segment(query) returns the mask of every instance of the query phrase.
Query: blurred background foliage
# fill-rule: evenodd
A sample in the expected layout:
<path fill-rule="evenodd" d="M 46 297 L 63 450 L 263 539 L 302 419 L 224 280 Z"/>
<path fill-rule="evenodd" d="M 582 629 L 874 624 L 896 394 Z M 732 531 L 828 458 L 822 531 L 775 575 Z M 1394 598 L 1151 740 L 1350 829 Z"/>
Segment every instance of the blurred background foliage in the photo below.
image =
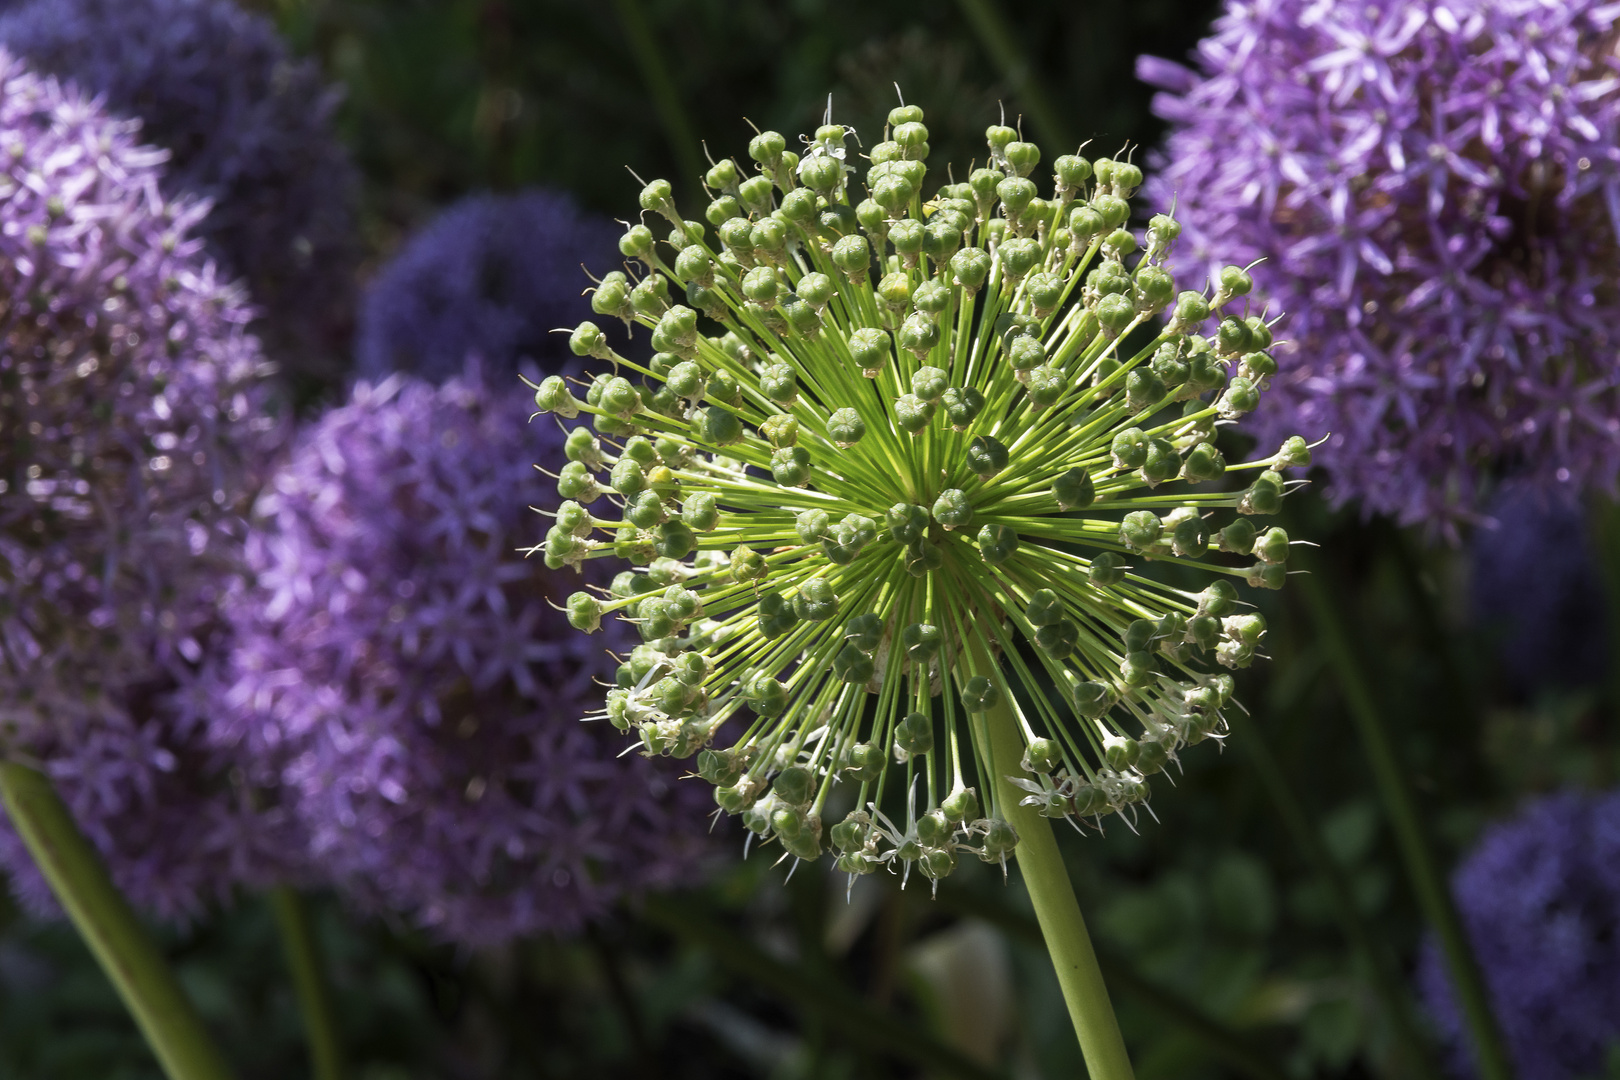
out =
<path fill-rule="evenodd" d="M 744 148 L 751 122 L 790 133 L 812 129 L 832 93 L 834 118 L 874 133 L 894 100 L 893 82 L 927 111 L 936 161 L 982 157 L 982 129 L 1005 109 L 1044 143 L 1093 139 L 1100 152 L 1155 145 L 1162 131 L 1131 68 L 1139 53 L 1183 58 L 1206 31 L 1217 6 L 1206 0 L 1034 0 L 915 4 L 883 0 L 622 0 L 593 4 L 467 0 L 262 0 L 291 43 L 346 90 L 338 123 L 360 167 L 367 275 L 434 213 L 465 194 L 542 186 L 569 191 L 588 209 L 623 216 L 645 177 L 667 176 L 692 193 L 699 139 L 718 157 Z M 352 1074 L 359 1079 L 564 1077 L 1067 1077 L 1082 1071 L 1056 986 L 1018 882 L 974 862 L 940 885 L 937 898 L 884 874 L 847 886 L 825 861 L 792 873 L 756 853 L 695 894 L 648 898 L 577 941 L 535 940 L 477 955 L 430 944 L 406 928 L 354 919 L 329 897 L 314 904 Z M 1406 1058 L 1385 1002 L 1392 989 L 1411 1023 L 1422 1024 L 1410 980 L 1424 931 L 1347 714 L 1332 657 L 1300 589 L 1267 594 L 1275 655 L 1242 675 L 1239 696 L 1251 709 L 1222 753 L 1195 753 L 1134 831 L 1123 822 L 1062 840 L 1142 1078 L 1434 1076 L 1438 1064 Z M 1554 632 L 1479 618 L 1469 554 L 1304 497 L 1291 506 L 1290 533 L 1320 542 L 1309 568 L 1345 627 L 1449 867 L 1483 825 L 1537 792 L 1613 786 L 1620 777 L 1614 686 L 1599 665 L 1541 682 L 1499 662 L 1512 634 Z M 159 1073 L 99 972 L 66 926 L 30 923 L 8 909 L 0 917 L 0 1079 L 153 1078 Z M 301 1076 L 307 1069 L 298 1017 L 267 903 L 254 898 L 165 939 L 183 978 L 246 1078 Z M 1620 562 L 1596 525 L 1586 548 L 1587 615 L 1576 636 L 1603 636 Z M 1515 582 L 1536 585 L 1535 561 Z"/>

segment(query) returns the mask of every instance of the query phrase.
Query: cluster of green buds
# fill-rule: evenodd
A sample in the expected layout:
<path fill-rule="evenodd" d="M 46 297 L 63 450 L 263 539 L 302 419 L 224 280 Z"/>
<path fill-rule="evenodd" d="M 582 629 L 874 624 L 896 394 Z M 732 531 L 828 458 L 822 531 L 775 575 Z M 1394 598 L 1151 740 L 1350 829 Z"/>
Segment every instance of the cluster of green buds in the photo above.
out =
<path fill-rule="evenodd" d="M 897 107 L 857 183 L 843 126 L 823 125 L 796 155 L 775 131 L 750 141 L 754 170 L 725 159 L 706 172 L 708 225 L 680 218 L 667 181 L 641 191 L 642 221 L 668 222 L 664 239 L 642 222 L 621 240 L 627 267 L 596 282 L 594 311 L 649 328 L 655 355 L 639 364 L 613 352 L 593 322 L 572 332 L 573 351 L 613 363 L 589 381 L 551 377 L 536 389 L 541 411 L 590 420 L 569 433 L 555 523 L 538 549 L 552 568 L 612 555 L 634 564 L 606 589 L 574 593 L 567 605 L 573 626 L 591 632 L 610 614 L 632 622 L 644 643 L 622 660 L 604 715 L 655 754 L 695 757 L 720 806 L 800 860 L 832 848 L 851 875 L 902 864 L 937 882 L 966 854 L 1002 864 L 1019 840 L 997 799 L 995 777 L 1011 777 L 1046 817 L 1079 819 L 1133 808 L 1181 747 L 1222 736 L 1233 678 L 1263 648 L 1266 627 L 1235 586 L 1280 587 L 1291 543 L 1282 529 L 1254 523 L 1279 511 L 1289 469 L 1309 465 L 1311 451 L 1299 437 L 1259 460 L 1229 465 L 1215 441 L 1216 429 L 1255 408 L 1276 369 L 1266 320 L 1247 313 L 1248 273 L 1228 266 L 1205 291 L 1180 291 L 1165 262 L 1180 227 L 1165 214 L 1134 231 L 1127 201 L 1143 177 L 1131 162 L 1066 154 L 1051 162 L 1049 198 L 1035 183 L 1041 152 L 1005 125 L 988 129 L 989 164 L 925 197 L 927 134 L 920 108 Z M 1021 761 L 994 761 L 984 723 L 991 710 L 1012 710 L 1026 750 Z M 1207 584 L 1193 591 L 1149 575 L 1154 563 L 1202 573 Z M 836 786 L 848 816 L 826 828 L 821 817 Z"/>

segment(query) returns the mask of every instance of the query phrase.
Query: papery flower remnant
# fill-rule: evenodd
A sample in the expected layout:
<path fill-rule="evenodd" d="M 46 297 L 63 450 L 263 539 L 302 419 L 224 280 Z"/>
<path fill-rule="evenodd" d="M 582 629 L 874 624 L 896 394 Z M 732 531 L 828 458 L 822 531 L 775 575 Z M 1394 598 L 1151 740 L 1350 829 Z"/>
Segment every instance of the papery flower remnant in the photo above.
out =
<path fill-rule="evenodd" d="M 1141 171 L 1127 162 L 1063 154 L 1049 164 L 1049 198 L 1036 185 L 1041 152 L 1007 126 L 988 129 L 989 165 L 925 194 L 927 136 L 921 108 L 897 107 L 861 181 L 845 127 L 827 123 L 795 154 L 777 132 L 760 133 L 748 148 L 758 172 L 724 159 L 707 173 L 709 228 L 676 215 L 670 185 L 656 180 L 641 192 L 643 210 L 674 225 L 664 240 L 639 223 L 621 241 L 638 274 L 608 273 L 592 295 L 598 312 L 650 328 L 655 355 L 643 366 L 611 353 L 594 323 L 574 331 L 575 351 L 614 361 L 577 399 L 564 378 L 547 379 L 535 396 L 543 411 L 591 419 L 568 434 L 554 523 L 540 547 L 554 568 L 614 555 L 635 562 L 604 591 L 576 591 L 568 614 L 585 631 L 618 614 L 644 639 L 619 668 L 605 714 L 652 753 L 696 758 L 721 807 L 801 860 L 815 857 L 829 840 L 852 875 L 902 863 L 938 880 L 967 852 L 1001 863 L 1017 842 L 993 785 L 1008 774 L 1049 817 L 1100 815 L 1142 804 L 1152 776 L 1183 747 L 1222 733 L 1233 680 L 1212 670 L 1247 666 L 1262 647 L 1266 623 L 1241 600 L 1239 586 L 1280 587 L 1291 543 L 1282 529 L 1255 525 L 1281 508 L 1286 469 L 1310 462 L 1301 439 L 1249 462 L 1228 465 L 1214 441 L 1218 425 L 1254 410 L 1275 369 L 1268 326 L 1248 309 L 1249 275 L 1228 266 L 1210 291 L 1181 291 L 1165 262 L 1180 226 L 1159 214 L 1142 233 L 1126 227 Z M 1024 759 L 993 761 L 985 734 L 988 715 L 1015 710 Z M 821 817 L 836 784 L 857 807 L 827 831 Z M 1158 563 L 1209 583 L 1184 589 L 1150 576 Z"/>
<path fill-rule="evenodd" d="M 1453 877 L 1453 893 L 1488 986 L 1495 1011 L 1523 1080 L 1569 1080 L 1602 1074 L 1620 1040 L 1620 792 L 1597 795 L 1563 794 L 1538 800 L 1513 819 L 1490 828 Z M 1436 947 L 1426 948 L 1418 974 L 1419 985 L 1445 1039 L 1458 1075 L 1472 1075 L 1461 1021 Z"/>
<path fill-rule="evenodd" d="M 359 178 L 332 124 L 341 95 L 323 79 L 315 63 L 294 57 L 269 20 L 228 0 L 28 0 L 0 17 L 0 42 L 35 68 L 77 85 L 87 95 L 103 95 L 109 112 L 142 120 L 140 139 L 171 151 L 163 190 L 211 200 L 214 208 L 196 227 L 228 277 L 243 277 L 266 318 L 256 325 L 280 367 L 306 377 L 333 380 L 347 348 L 360 250 L 353 210 Z"/>
<path fill-rule="evenodd" d="M 545 375 L 578 365 L 568 348 L 568 335 L 555 332 L 590 315 L 589 300 L 582 295 L 581 265 L 600 266 L 616 256 L 617 227 L 578 208 L 567 194 L 536 190 L 508 196 L 476 195 L 451 207 L 410 240 L 370 286 L 360 318 L 356 347 L 358 371 L 374 381 L 396 371 L 412 372 L 439 382 L 462 372 L 469 356 L 475 357 L 493 380 L 529 367 Z"/>
<path fill-rule="evenodd" d="M 1333 436 L 1319 454 L 1331 497 L 1447 530 L 1476 516 L 1495 476 L 1515 471 L 1536 484 L 1612 488 L 1620 465 L 1620 371 L 1614 327 L 1619 323 L 1620 61 L 1614 54 L 1615 5 L 1594 0 L 1453 0 L 1365 5 L 1308 0 L 1231 3 L 1197 53 L 1197 71 L 1147 56 L 1138 64 L 1141 77 L 1167 90 L 1154 104 L 1173 129 L 1149 191 L 1156 203 L 1176 203 L 1199 262 L 1268 260 L 1254 271 L 1269 287 L 1274 310 L 1290 313 L 1274 407 L 1255 428 L 1262 441 L 1286 430 Z"/>
<path fill-rule="evenodd" d="M 486 390 L 475 372 L 439 387 L 404 375 L 356 387 L 351 400 L 308 427 L 267 489 L 248 548 L 256 584 L 233 605 L 237 645 L 232 686 L 214 724 L 215 737 L 241 754 L 264 798 L 280 801 L 309 829 L 315 866 L 364 908 L 402 911 L 443 938 L 478 946 L 537 931 L 572 932 L 628 891 L 677 882 L 693 872 L 703 831 L 701 791 L 661 764 L 621 755 L 619 740 L 578 720 L 611 670 L 604 642 L 573 633 L 557 608 L 572 584 L 518 551 L 533 506 L 557 505 L 528 459 L 561 456 L 561 434 L 528 424 L 523 399 Z"/>
<path fill-rule="evenodd" d="M 136 143 L 137 124 L 112 118 L 78 92 L 32 73 L 0 49 L 0 296 L 5 297 L 0 357 L 0 754 L 44 768 L 110 866 L 114 880 L 137 904 L 166 915 L 190 914 L 240 881 L 256 879 L 276 865 L 277 820 L 252 811 L 226 781 L 229 762 L 208 750 L 200 732 L 208 657 L 220 634 L 219 602 L 241 567 L 242 512 L 257 482 L 254 470 L 275 452 L 282 429 L 265 410 L 267 364 L 245 326 L 251 314 L 243 296 L 219 282 L 194 229 L 205 207 L 163 197 L 162 152 Z M 2 825 L 0 859 L 22 899 L 38 911 L 55 906 L 17 835 Z"/>

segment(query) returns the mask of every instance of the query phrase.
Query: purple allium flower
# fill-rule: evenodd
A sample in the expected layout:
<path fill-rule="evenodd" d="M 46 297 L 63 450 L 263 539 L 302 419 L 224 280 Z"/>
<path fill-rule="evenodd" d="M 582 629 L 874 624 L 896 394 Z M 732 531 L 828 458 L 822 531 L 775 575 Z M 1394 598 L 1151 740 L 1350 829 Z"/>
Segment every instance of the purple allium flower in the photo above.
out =
<path fill-rule="evenodd" d="M 1587 537 L 1587 527 L 1582 506 L 1566 489 L 1546 490 L 1510 481 L 1487 503 L 1488 525 L 1473 532 L 1469 546 L 1471 558 L 1470 607 L 1479 626 L 1496 640 L 1503 670 L 1511 684 L 1524 693 L 1549 685 L 1591 685 L 1600 681 L 1609 653 L 1604 584 Z"/>
<path fill-rule="evenodd" d="M 188 913 L 263 863 L 255 831 L 263 822 L 232 799 L 222 778 L 228 764 L 207 751 L 197 721 L 203 710 L 200 668 L 220 628 L 219 602 L 241 564 L 242 512 L 251 497 L 253 466 L 275 451 L 281 427 L 263 413 L 265 364 L 255 340 L 243 331 L 251 313 L 241 295 L 219 282 L 192 229 L 206 208 L 160 195 L 162 152 L 136 144 L 137 123 L 111 118 L 79 92 L 38 76 L 0 49 L 0 460 L 0 752 L 44 767 L 133 900 L 166 916 Z M 0 828 L 0 859 L 25 902 L 38 910 L 51 907 L 45 887 L 9 825 Z"/>
<path fill-rule="evenodd" d="M 1333 498 L 1448 530 L 1475 515 L 1493 469 L 1522 472 L 1535 482 L 1612 488 L 1620 462 L 1620 372 L 1615 327 L 1620 324 L 1616 231 L 1620 226 L 1620 61 L 1612 54 L 1615 5 L 1597 0 L 1464 0 L 1347 4 L 1323 0 L 1232 2 L 1197 52 L 1201 74 L 1157 58 L 1141 58 L 1139 76 L 1165 89 L 1154 108 L 1174 126 L 1149 193 L 1158 204 L 1177 203 L 1193 253 L 1207 261 L 1256 259 L 1294 344 L 1275 382 L 1277 406 L 1258 419 L 1260 444 L 1292 431 L 1333 437 L 1319 452 Z"/>
<path fill-rule="evenodd" d="M 1516 818 L 1490 829 L 1454 875 L 1452 887 L 1476 955 L 1482 966 L 1495 1010 L 1523 1080 L 1565 1080 L 1601 1074 L 1609 1049 L 1620 1044 L 1620 791 L 1592 797 L 1566 793 L 1535 802 Z M 1460 1075 L 1470 1074 L 1461 1020 L 1432 942 L 1420 964 L 1419 983 L 1432 1015 L 1451 1048 L 1453 1065 Z"/>
<path fill-rule="evenodd" d="M 371 285 L 361 315 L 356 351 L 359 374 L 375 380 L 397 371 L 412 372 L 439 382 L 461 372 L 469 355 L 476 356 L 496 380 L 528 361 L 546 375 L 574 362 L 565 332 L 593 314 L 581 287 L 588 283 L 580 266 L 600 275 L 623 262 L 617 248 L 619 228 L 580 210 L 567 194 L 537 190 L 509 196 L 472 196 L 447 210 L 416 235 Z"/>
<path fill-rule="evenodd" d="M 536 931 L 572 931 L 628 890 L 675 883 L 692 864 L 702 830 L 706 792 L 663 764 L 629 755 L 612 727 L 579 721 L 602 694 L 592 680 L 612 674 L 602 640 L 576 634 L 556 609 L 576 581 L 522 555 L 536 507 L 556 507 L 547 482 L 529 461 L 561 461 L 563 435 L 551 421 L 530 424 L 521 398 L 485 391 L 477 377 L 434 385 L 396 375 L 378 385 L 358 384 L 348 405 L 334 409 L 303 433 L 260 504 L 265 520 L 248 541 L 258 586 L 237 605 L 237 680 L 219 736 L 247 747 L 311 831 L 316 860 L 363 906 L 403 910 L 447 939 L 476 944 Z"/>
<path fill-rule="evenodd" d="M 280 365 L 300 375 L 333 378 L 348 347 L 359 249 L 352 210 L 358 177 L 331 124 L 340 95 L 326 84 L 315 64 L 294 58 L 269 21 L 226 0 L 32 0 L 0 18 L 0 41 L 35 68 L 75 83 L 88 94 L 104 95 L 109 111 L 142 120 L 141 139 L 172 151 L 164 191 L 207 197 L 215 206 L 198 228 L 229 276 L 242 276 L 266 317 L 257 328 Z"/>

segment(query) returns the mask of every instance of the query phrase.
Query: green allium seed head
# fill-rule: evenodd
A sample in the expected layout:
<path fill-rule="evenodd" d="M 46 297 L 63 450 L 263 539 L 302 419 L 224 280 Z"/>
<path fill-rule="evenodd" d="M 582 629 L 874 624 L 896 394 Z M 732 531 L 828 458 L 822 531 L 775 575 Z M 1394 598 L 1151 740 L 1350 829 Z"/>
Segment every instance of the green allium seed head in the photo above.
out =
<path fill-rule="evenodd" d="M 602 280 L 597 310 L 649 329 L 658 355 L 644 366 L 614 354 L 591 323 L 572 331 L 575 353 L 612 360 L 616 370 L 573 388 L 553 377 L 535 395 L 541 410 L 589 423 L 570 434 L 555 525 L 536 549 L 553 568 L 616 554 L 641 569 L 568 601 L 569 620 L 586 633 L 613 615 L 634 624 L 644 642 L 621 666 L 605 714 L 655 754 L 693 755 L 722 808 L 797 858 L 815 858 L 830 843 L 840 867 L 855 875 L 899 862 L 937 881 L 965 854 L 1001 863 L 1018 842 L 997 792 L 999 771 L 1046 817 L 1086 817 L 1130 810 L 1182 747 L 1223 734 L 1234 669 L 1261 655 L 1267 630 L 1241 590 L 1281 585 L 1291 540 L 1268 523 L 1289 487 L 1282 470 L 1310 465 L 1310 449 L 1297 437 L 1259 460 L 1230 465 L 1215 445 L 1215 430 L 1256 409 L 1276 370 L 1269 327 L 1251 311 L 1249 275 L 1229 266 L 1209 290 L 1181 290 L 1167 261 L 1180 227 L 1164 213 L 1136 233 L 1127 200 L 1143 179 L 1134 164 L 1062 154 L 1043 172 L 1041 151 L 1002 126 L 987 131 L 992 165 L 930 194 L 923 111 L 901 106 L 859 179 L 841 126 L 822 126 L 795 156 L 777 132 L 759 134 L 747 148 L 757 173 L 728 158 L 707 173 L 712 231 L 678 218 L 671 186 L 656 180 L 642 194 L 643 219 L 663 216 L 674 228 L 665 244 L 638 223 L 621 245 L 639 269 Z M 984 730 L 991 715 L 1016 725 L 1027 748 L 1021 761 L 990 761 Z M 848 788 L 857 809 L 825 828 L 821 816 L 835 784 Z M 1154 564 L 1177 564 L 1176 586 L 1157 579 Z"/>

